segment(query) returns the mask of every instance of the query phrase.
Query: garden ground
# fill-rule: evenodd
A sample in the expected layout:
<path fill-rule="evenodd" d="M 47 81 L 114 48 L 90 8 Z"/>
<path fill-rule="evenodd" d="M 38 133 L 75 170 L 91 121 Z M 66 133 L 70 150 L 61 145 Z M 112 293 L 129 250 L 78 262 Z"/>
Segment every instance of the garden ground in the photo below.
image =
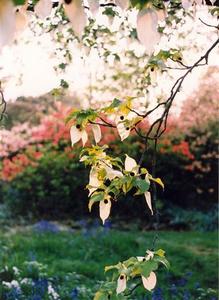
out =
<path fill-rule="evenodd" d="M 91 299 L 91 296 L 97 288 L 99 282 L 109 275 L 104 275 L 104 266 L 115 264 L 132 256 L 143 256 L 146 250 L 152 248 L 155 232 L 135 231 L 122 231 L 97 226 L 85 227 L 80 230 L 73 230 L 61 231 L 54 225 L 50 223 L 50 227 L 46 230 L 39 227 L 18 230 L 5 233 L 0 233 L 0 267 L 2 270 L 0 274 L 2 281 L 6 281 L 8 274 L 2 269 L 7 265 L 9 270 L 15 266 L 23 272 L 22 277 L 33 277 L 25 267 L 25 262 L 36 261 L 45 265 L 44 274 L 49 278 L 53 278 L 59 287 L 65 287 L 68 292 L 75 291 L 76 298 L 64 296 L 60 299 Z M 155 299 L 218 299 L 208 295 L 207 289 L 217 289 L 217 285 L 218 281 L 217 276 L 218 272 L 217 263 L 218 259 L 217 238 L 217 233 L 209 232 L 176 232 L 164 231 L 156 233 L 158 237 L 155 248 L 157 249 L 161 248 L 166 251 L 166 255 L 171 265 L 171 269 L 169 273 L 164 270 L 158 273 L 158 286 L 163 289 L 168 289 L 172 296 L 165 298 L 151 298 Z M 203 294 L 203 297 L 186 298 L 182 295 L 182 291 L 193 294 L 199 291 L 199 295 Z M 84 297 L 82 293 L 83 288 L 89 290 Z M 138 297 L 129 299 L 152 299 L 135 296 Z M 182 296 L 177 297 L 177 293 Z"/>

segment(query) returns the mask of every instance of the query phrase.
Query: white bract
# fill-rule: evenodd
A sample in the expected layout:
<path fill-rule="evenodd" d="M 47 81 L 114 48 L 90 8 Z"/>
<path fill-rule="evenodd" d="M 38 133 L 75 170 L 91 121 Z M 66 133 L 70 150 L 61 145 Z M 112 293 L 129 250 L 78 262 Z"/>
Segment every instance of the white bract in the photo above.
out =
<path fill-rule="evenodd" d="M 81 125 L 78 124 L 76 125 L 71 126 L 70 133 L 72 146 L 79 141 L 82 140 L 83 147 L 85 145 L 88 139 L 88 135 L 86 131 Z M 97 143 L 100 141 L 101 137 L 101 130 L 99 125 L 93 124 L 91 125 L 91 129 L 92 129 L 95 141 Z"/>
<path fill-rule="evenodd" d="M 117 285 L 116 292 L 118 294 L 122 293 L 126 288 L 126 282 L 127 284 L 126 276 L 125 274 L 121 274 L 118 279 L 117 281 Z"/>
<path fill-rule="evenodd" d="M 131 131 L 131 128 L 127 126 L 123 123 L 119 123 L 117 126 L 117 129 L 121 139 L 121 141 L 125 140 L 129 135 Z"/>
<path fill-rule="evenodd" d="M 78 126 L 73 125 L 70 130 L 70 133 L 72 146 L 79 141 L 82 140 L 83 147 L 85 145 L 88 139 L 88 137 L 87 133 L 84 129 L 78 128 L 76 127 Z"/>
<path fill-rule="evenodd" d="M 10 0 L 1 0 L 0 3 L 0 49 L 5 45 L 9 43 L 13 38 L 15 31 L 15 18 L 13 2 Z"/>
<path fill-rule="evenodd" d="M 111 201 L 107 198 L 99 202 L 99 211 L 100 217 L 104 225 L 106 219 L 109 217 L 111 208 Z"/>
<path fill-rule="evenodd" d="M 147 191 L 144 193 L 146 202 L 148 206 L 151 211 L 152 216 L 153 214 L 153 212 L 151 198 L 151 193 L 148 191 Z"/>
<path fill-rule="evenodd" d="M 199 5 L 199 6 L 203 4 L 203 1 L 201 0 L 182 0 L 182 5 L 185 10 L 189 8 L 194 4 L 195 5 Z"/>
<path fill-rule="evenodd" d="M 27 27 L 28 23 L 28 18 L 26 12 L 26 8 L 27 7 L 23 6 L 21 8 L 16 10 L 15 15 L 15 29 L 16 33 L 20 33 Z"/>
<path fill-rule="evenodd" d="M 147 249 L 146 254 L 145 256 L 139 256 L 138 255 L 137 260 L 141 262 L 143 261 L 147 261 L 153 258 L 154 256 L 154 252 L 149 250 L 148 251 Z"/>
<path fill-rule="evenodd" d="M 98 12 L 99 8 L 99 1 L 97 0 L 88 0 L 89 7 L 91 12 L 95 17 Z"/>
<path fill-rule="evenodd" d="M 137 33 L 139 41 L 145 46 L 147 54 L 151 54 L 153 51 L 155 46 L 160 40 L 161 35 L 160 34 L 157 30 L 158 22 L 158 16 L 155 9 L 149 8 L 144 8 L 143 10 L 139 11 L 137 18 Z"/>
<path fill-rule="evenodd" d="M 96 144 L 97 142 L 98 144 L 101 139 L 101 131 L 100 126 L 96 124 L 92 124 L 91 126 L 93 133 Z"/>
<path fill-rule="evenodd" d="M 124 10 L 127 9 L 128 9 L 129 5 L 129 0 L 115 0 L 115 4 L 119 6 L 120 8 Z"/>
<path fill-rule="evenodd" d="M 125 171 L 132 172 L 135 174 L 133 175 L 137 175 L 139 171 L 139 167 L 137 163 L 134 159 L 130 157 L 126 154 L 125 163 Z"/>
<path fill-rule="evenodd" d="M 104 182 L 100 180 L 98 178 L 98 169 L 96 167 L 92 167 L 90 172 L 89 179 L 89 197 L 96 189 L 100 188 L 98 187 Z"/>
<path fill-rule="evenodd" d="M 83 5 L 81 0 L 64 0 L 64 8 L 65 12 L 71 23 L 75 34 L 79 37 L 81 38 L 83 31 L 86 25 L 87 19 L 86 13 L 85 13 Z"/>
<path fill-rule="evenodd" d="M 156 286 L 157 278 L 156 279 L 156 274 L 152 271 L 149 276 L 150 277 L 144 278 L 146 277 L 142 276 L 142 281 L 143 285 L 145 288 L 146 289 L 150 291 Z"/>
<path fill-rule="evenodd" d="M 50 15 L 52 8 L 52 1 L 50 0 L 40 0 L 35 6 L 34 11 L 38 17 L 41 17 L 39 18 L 43 19 Z"/>
<path fill-rule="evenodd" d="M 101 161 L 101 159 L 98 163 L 98 166 L 96 166 L 92 167 L 90 172 L 89 179 L 89 196 L 97 189 L 99 188 L 102 183 L 103 185 L 104 180 L 108 179 L 111 180 L 112 180 L 117 177 L 121 177 L 123 176 L 122 172 L 113 169 L 112 166 L 109 161 Z M 100 179 L 98 175 L 98 172 L 102 169 L 104 169 L 106 173 L 104 178 Z"/>

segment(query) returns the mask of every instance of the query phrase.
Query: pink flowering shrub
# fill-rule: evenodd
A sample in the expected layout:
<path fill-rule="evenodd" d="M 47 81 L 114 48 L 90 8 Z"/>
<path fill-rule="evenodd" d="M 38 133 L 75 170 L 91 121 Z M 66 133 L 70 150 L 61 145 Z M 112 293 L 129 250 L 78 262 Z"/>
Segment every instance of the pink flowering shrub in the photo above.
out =
<path fill-rule="evenodd" d="M 13 209 L 20 206 L 13 205 L 15 200 L 21 203 L 20 212 L 25 206 L 27 211 L 31 210 L 30 205 L 31 200 L 33 209 L 39 216 L 42 212 L 46 214 L 52 212 L 53 208 L 59 211 L 65 210 L 65 212 L 76 209 L 77 203 L 72 204 L 73 199 L 80 193 L 80 198 L 87 198 L 87 192 L 81 189 L 87 184 L 88 170 L 83 169 L 83 174 L 77 158 L 79 151 L 80 143 L 72 149 L 70 141 L 69 129 L 65 124 L 65 119 L 70 110 L 68 106 L 58 103 L 54 112 L 47 116 L 42 118 L 39 125 L 32 125 L 25 123 L 15 126 L 10 130 L 0 129 L 0 181 L 4 182 L 4 192 L 2 196 L 3 201 L 8 202 Z M 157 173 L 160 177 L 165 178 L 165 193 L 158 191 L 158 197 L 165 197 L 167 205 L 171 203 L 184 207 L 198 207 L 204 209 L 217 202 L 217 178 L 218 162 L 217 158 L 218 140 L 218 121 L 219 117 L 217 107 L 219 91 L 214 79 L 214 72 L 212 71 L 201 85 L 201 89 L 184 102 L 181 115 L 177 118 L 169 119 L 167 130 L 158 143 L 157 164 Z M 128 154 L 138 160 L 144 147 L 143 142 L 133 133 L 122 144 L 116 130 L 101 126 L 102 136 L 101 145 L 109 144 L 109 150 L 119 157 L 128 150 Z M 145 165 L 151 169 L 152 151 L 149 145 L 149 150 L 144 158 Z M 143 131 L 150 126 L 147 120 L 138 125 L 138 129 Z M 136 215 L 141 215 L 143 208 L 137 205 L 135 211 Z M 16 192 L 16 199 L 11 196 L 11 190 Z M 120 209 L 118 203 L 118 214 Z"/>
<path fill-rule="evenodd" d="M 0 177 L 2 180 L 9 181 L 15 178 L 16 176 L 24 171 L 26 167 L 31 166 L 33 167 L 37 165 L 38 159 L 42 156 L 44 151 L 50 151 L 53 149 L 59 147 L 63 149 L 63 147 L 68 149 L 64 151 L 69 152 L 69 128 L 66 127 L 64 121 L 69 109 L 59 103 L 57 105 L 57 111 L 50 116 L 43 117 L 40 125 L 32 126 L 28 123 L 26 123 L 14 126 L 11 130 L 1 129 L 0 132 L 0 157 L 2 161 L 0 172 Z"/>

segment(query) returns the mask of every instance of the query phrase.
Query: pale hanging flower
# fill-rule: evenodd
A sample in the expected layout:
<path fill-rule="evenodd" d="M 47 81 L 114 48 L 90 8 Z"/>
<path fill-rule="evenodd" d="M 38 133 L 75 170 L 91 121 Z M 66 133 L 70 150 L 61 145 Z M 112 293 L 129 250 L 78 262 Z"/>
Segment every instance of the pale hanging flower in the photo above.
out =
<path fill-rule="evenodd" d="M 148 261 L 154 257 L 154 252 L 149 250 L 147 250 L 146 253 L 148 255 L 142 256 L 138 256 L 137 259 L 139 262 L 146 261 Z"/>
<path fill-rule="evenodd" d="M 65 12 L 71 23 L 75 34 L 81 38 L 83 31 L 86 25 L 87 19 L 86 13 L 85 13 L 83 5 L 82 0 L 63 0 L 64 4 L 64 8 Z"/>
<path fill-rule="evenodd" d="M 40 0 L 35 6 L 34 11 L 38 17 L 41 17 L 39 18 L 43 19 L 50 15 L 52 8 L 52 1 L 50 0 Z"/>
<path fill-rule="evenodd" d="M 88 136 L 86 130 L 82 128 L 83 127 L 79 124 L 75 125 L 73 125 L 70 130 L 70 131 L 72 146 L 76 143 L 82 139 L 83 145 L 83 147 L 86 143 L 88 139 Z M 95 141 L 97 144 L 101 139 L 101 130 L 99 125 L 93 124 L 91 125 L 91 129 L 92 129 Z"/>
<path fill-rule="evenodd" d="M 182 6 L 185 10 L 189 8 L 192 4 L 190 0 L 182 0 Z"/>
<path fill-rule="evenodd" d="M 90 11 L 95 17 L 98 12 L 99 8 L 100 4 L 99 6 L 99 0 L 88 0 L 89 7 L 90 9 Z"/>
<path fill-rule="evenodd" d="M 158 16 L 155 9 L 150 8 L 146 8 L 140 11 L 139 12 L 137 18 L 137 32 L 138 38 L 142 44 L 146 47 L 146 52 L 150 55 L 153 51 L 155 46 L 160 40 L 160 34 L 157 30 L 158 20 Z"/>
<path fill-rule="evenodd" d="M 150 77 L 150 80 L 152 85 L 157 84 L 158 81 L 159 83 L 159 76 L 163 73 L 161 73 L 163 68 L 165 68 L 165 65 L 163 64 L 158 65 L 160 66 L 155 66 L 153 65 L 148 68 L 148 72 Z"/>
<path fill-rule="evenodd" d="M 142 276 L 142 281 L 143 285 L 145 288 L 146 289 L 150 291 L 153 290 L 156 285 L 157 281 L 156 274 L 152 271 L 149 276 L 150 277 L 144 278 L 146 277 Z"/>
<path fill-rule="evenodd" d="M 135 173 L 132 175 L 137 175 L 139 171 L 139 166 L 138 166 L 136 161 L 133 158 L 129 157 L 126 153 L 125 166 L 125 171 L 131 172 Z"/>
<path fill-rule="evenodd" d="M 28 23 L 28 19 L 26 11 L 26 5 L 22 6 L 21 7 L 16 9 L 15 14 L 15 29 L 16 33 L 20 33 L 27 27 Z"/>
<path fill-rule="evenodd" d="M 146 202 L 148 206 L 151 211 L 152 216 L 153 214 L 153 212 L 151 200 L 151 193 L 148 191 L 147 191 L 144 193 Z"/>
<path fill-rule="evenodd" d="M 131 127 L 127 126 L 123 123 L 119 123 L 117 126 L 117 129 L 120 136 L 121 140 L 122 141 L 128 137 L 131 131 Z"/>
<path fill-rule="evenodd" d="M 194 1 L 190 0 L 182 0 L 182 6 L 185 10 L 191 7 L 193 4 L 201 6 L 199 5 L 202 5 L 203 1 L 201 0 L 192 0 Z"/>
<path fill-rule="evenodd" d="M 164 9 L 158 9 L 157 11 L 156 9 L 157 18 L 158 16 L 158 21 L 163 22 L 165 19 L 167 15 L 166 10 Z M 164 1 L 164 6 L 166 2 L 167 1 Z"/>
<path fill-rule="evenodd" d="M 91 128 L 93 132 L 94 138 L 96 143 L 100 143 L 99 142 L 101 139 L 101 130 L 99 125 L 97 124 L 93 124 L 92 123 Z"/>
<path fill-rule="evenodd" d="M 105 165 L 104 168 L 106 171 L 106 178 L 110 180 L 112 180 L 117 177 L 122 177 L 123 175 L 123 173 L 117 170 L 114 170 L 112 167 Z"/>
<path fill-rule="evenodd" d="M 120 8 L 124 10 L 128 9 L 129 5 L 129 0 L 115 0 L 115 4 L 120 7 Z"/>
<path fill-rule="evenodd" d="M 149 250 L 147 250 L 146 253 L 147 253 L 146 257 L 146 261 L 151 260 L 149 259 L 153 259 L 154 255 L 154 252 Z"/>
<path fill-rule="evenodd" d="M 73 125 L 70 130 L 70 133 L 72 146 L 79 141 L 82 140 L 83 147 L 85 145 L 88 139 L 88 136 L 86 131 L 79 126 L 81 125 Z"/>
<path fill-rule="evenodd" d="M 99 188 L 102 183 L 103 185 L 104 180 L 107 179 L 112 180 L 117 177 L 121 177 L 123 176 L 122 172 L 113 169 L 110 163 L 111 162 L 102 163 L 104 162 L 99 162 L 99 166 L 97 167 L 92 167 L 90 172 L 89 181 L 89 196 L 97 189 Z M 104 169 L 106 171 L 106 175 L 104 179 L 102 180 L 101 181 L 98 177 L 98 172 L 100 169 Z"/>
<path fill-rule="evenodd" d="M 118 279 L 117 281 L 117 285 L 116 292 L 118 294 L 122 293 L 124 290 L 125 292 L 126 286 L 127 281 L 126 276 L 125 274 L 121 274 Z"/>
<path fill-rule="evenodd" d="M 100 188 L 99 187 L 103 182 L 98 179 L 98 173 L 97 168 L 93 167 L 92 167 L 90 172 L 89 179 L 89 197 L 96 189 Z"/>
<path fill-rule="evenodd" d="M 111 201 L 107 198 L 99 202 L 99 211 L 100 217 L 104 225 L 106 219 L 109 217 L 111 209 Z"/>
<path fill-rule="evenodd" d="M 15 18 L 13 2 L 10 0 L 1 0 L 0 3 L 0 48 L 9 43 L 13 38 L 15 30 Z"/>

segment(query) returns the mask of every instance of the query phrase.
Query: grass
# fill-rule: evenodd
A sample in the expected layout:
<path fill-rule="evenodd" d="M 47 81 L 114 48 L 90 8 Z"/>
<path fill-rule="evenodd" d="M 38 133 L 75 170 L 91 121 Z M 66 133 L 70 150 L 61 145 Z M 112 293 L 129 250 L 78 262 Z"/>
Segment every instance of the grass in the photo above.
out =
<path fill-rule="evenodd" d="M 37 233 L 30 230 L 17 231 L 16 233 L 0 233 L 0 268 L 6 265 L 10 267 L 15 266 L 22 269 L 24 262 L 34 258 L 39 262 L 47 265 L 47 274 L 52 277 L 57 276 L 64 278 L 67 273 L 74 272 L 85 276 L 89 285 L 93 285 L 98 280 L 104 280 L 104 266 L 114 264 L 131 256 L 143 256 L 146 250 L 152 247 L 155 232 L 128 231 L 128 232 L 113 230 L 105 232 L 101 229 L 97 229 L 94 231 L 83 233 L 82 231 L 49 233 Z M 218 280 L 217 276 L 218 268 L 217 264 L 218 260 L 217 237 L 217 233 L 181 232 L 166 232 L 158 232 L 159 239 L 156 243 L 156 248 L 161 248 L 166 251 L 166 255 L 171 264 L 171 274 L 176 278 L 180 278 L 188 272 L 192 272 L 191 280 L 189 284 L 193 285 L 198 281 L 203 288 L 210 288 L 217 289 L 217 284 Z M 159 286 L 165 285 L 166 270 L 158 272 Z"/>

